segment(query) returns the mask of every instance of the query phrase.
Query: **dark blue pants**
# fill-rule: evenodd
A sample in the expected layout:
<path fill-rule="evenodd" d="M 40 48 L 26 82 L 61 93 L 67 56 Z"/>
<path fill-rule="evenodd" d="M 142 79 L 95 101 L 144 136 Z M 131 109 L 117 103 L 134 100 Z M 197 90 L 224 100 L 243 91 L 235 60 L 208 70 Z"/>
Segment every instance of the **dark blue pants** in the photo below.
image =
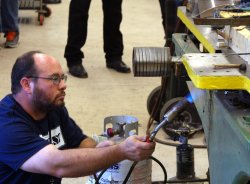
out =
<path fill-rule="evenodd" d="M 89 15 L 89 11 L 91 0 L 71 0 L 69 10 L 68 35 L 67 44 L 65 50 L 64 56 L 67 60 L 68 66 L 80 63 L 82 62 L 82 58 L 84 58 L 84 54 L 81 50 L 85 43 L 87 38 L 88 19 Z M 122 34 L 120 30 L 120 26 L 122 19 L 122 0 L 102 0 L 103 8 L 104 19 L 103 26 L 103 35 L 104 49 L 106 61 L 115 60 L 120 60 L 123 54 L 123 50 L 124 48 L 123 43 L 123 39 Z"/>
<path fill-rule="evenodd" d="M 19 32 L 18 21 L 18 0 L 0 0 L 0 32 L 2 32 L 7 33 L 5 32 L 12 31 Z"/>

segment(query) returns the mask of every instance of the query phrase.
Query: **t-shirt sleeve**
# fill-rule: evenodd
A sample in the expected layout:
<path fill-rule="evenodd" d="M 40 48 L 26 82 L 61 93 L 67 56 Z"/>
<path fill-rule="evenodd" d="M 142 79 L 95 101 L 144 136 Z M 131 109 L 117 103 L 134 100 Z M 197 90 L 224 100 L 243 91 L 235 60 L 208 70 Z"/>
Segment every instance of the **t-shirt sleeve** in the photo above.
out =
<path fill-rule="evenodd" d="M 49 144 L 49 142 L 41 138 L 36 134 L 33 132 L 31 127 L 20 119 L 16 118 L 9 118 L 9 122 L 5 121 L 4 124 L 0 124 L 0 158 L 1 162 L 7 165 L 13 169 L 16 170 L 20 168 L 24 162 L 40 150 Z"/>
<path fill-rule="evenodd" d="M 88 137 L 85 135 L 81 129 L 76 123 L 69 115 L 66 108 L 64 108 L 63 111 L 64 122 L 62 128 L 63 126 L 63 134 L 65 135 L 64 137 L 66 140 L 68 149 L 69 148 L 76 148 L 80 145 L 81 141 Z"/>

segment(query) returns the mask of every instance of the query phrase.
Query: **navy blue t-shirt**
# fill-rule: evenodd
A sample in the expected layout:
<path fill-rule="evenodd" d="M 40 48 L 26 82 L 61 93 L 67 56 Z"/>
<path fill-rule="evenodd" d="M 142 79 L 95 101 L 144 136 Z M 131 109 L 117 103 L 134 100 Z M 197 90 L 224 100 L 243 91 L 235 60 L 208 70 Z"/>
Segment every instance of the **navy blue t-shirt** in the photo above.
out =
<path fill-rule="evenodd" d="M 82 132 L 82 131 L 69 116 L 66 107 L 60 107 L 52 111 L 50 111 L 47 117 L 41 120 L 37 121 L 27 114 L 23 109 L 14 99 L 12 95 L 8 95 L 0 101 L 0 183 L 15 184 L 45 184 L 60 183 L 61 179 L 46 175 L 27 172 L 20 169 L 20 168 L 24 162 L 40 150 L 49 144 L 54 144 L 60 150 L 78 147 L 81 141 L 87 137 Z"/>

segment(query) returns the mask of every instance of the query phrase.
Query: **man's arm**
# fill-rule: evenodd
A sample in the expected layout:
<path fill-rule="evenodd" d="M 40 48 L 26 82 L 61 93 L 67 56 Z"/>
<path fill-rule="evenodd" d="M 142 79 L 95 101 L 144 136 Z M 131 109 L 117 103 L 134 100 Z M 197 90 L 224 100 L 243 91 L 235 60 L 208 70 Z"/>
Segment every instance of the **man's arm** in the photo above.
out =
<path fill-rule="evenodd" d="M 106 147 L 90 148 L 83 148 L 64 150 L 58 150 L 54 145 L 49 145 L 45 147 L 30 158 L 21 166 L 21 169 L 29 172 L 40 173 L 51 175 L 61 178 L 64 177 L 77 177 L 89 175 L 106 168 L 114 164 L 126 159 L 137 161 L 147 159 L 153 152 L 155 147 L 155 143 L 149 143 L 143 142 L 143 138 L 138 136 L 131 136 L 123 142 L 119 144 Z"/>
<path fill-rule="evenodd" d="M 79 146 L 79 148 L 91 148 L 98 147 L 96 148 L 111 146 L 115 144 L 114 142 L 110 140 L 106 140 L 101 142 L 97 144 L 95 140 L 89 137 L 88 137 L 82 141 Z"/>

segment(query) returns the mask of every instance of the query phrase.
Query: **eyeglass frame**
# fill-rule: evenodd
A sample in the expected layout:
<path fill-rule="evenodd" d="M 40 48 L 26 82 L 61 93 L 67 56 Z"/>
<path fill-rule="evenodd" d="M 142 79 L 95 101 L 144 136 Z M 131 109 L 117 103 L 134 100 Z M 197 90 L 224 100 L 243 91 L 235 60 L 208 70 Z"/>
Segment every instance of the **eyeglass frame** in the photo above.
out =
<path fill-rule="evenodd" d="M 53 82 L 54 85 L 58 85 L 60 84 L 62 80 L 66 83 L 67 81 L 68 76 L 65 74 L 64 73 L 61 77 L 59 74 L 55 74 L 50 77 L 33 76 L 25 76 L 28 78 L 43 79 L 49 80 Z"/>

